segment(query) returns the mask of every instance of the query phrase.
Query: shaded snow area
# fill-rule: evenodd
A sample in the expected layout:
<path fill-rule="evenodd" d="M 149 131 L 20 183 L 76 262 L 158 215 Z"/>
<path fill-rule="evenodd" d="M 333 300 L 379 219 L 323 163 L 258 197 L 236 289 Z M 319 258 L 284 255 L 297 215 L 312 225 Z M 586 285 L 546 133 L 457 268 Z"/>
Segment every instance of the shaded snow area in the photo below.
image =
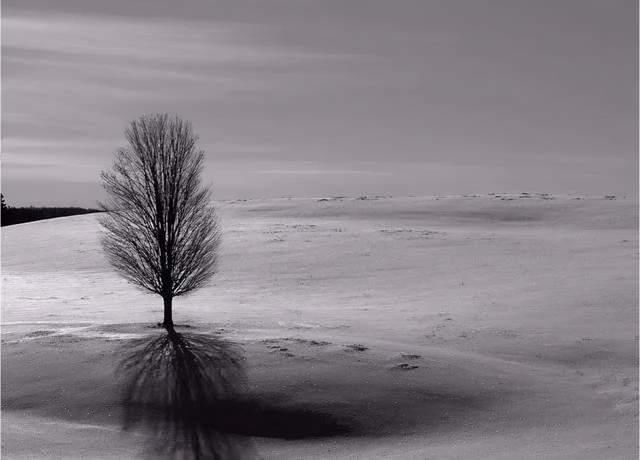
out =
<path fill-rule="evenodd" d="M 381 197 L 256 200 L 217 203 L 224 231 L 219 271 L 211 285 L 173 303 L 178 338 L 169 342 L 154 325 L 162 319 L 162 299 L 140 291 L 113 273 L 101 253 L 97 215 L 76 216 L 5 227 L 2 232 L 2 457 L 14 459 L 161 458 L 161 453 L 149 454 L 149 444 L 158 444 L 158 425 L 130 412 L 123 400 L 123 385 L 132 398 L 146 398 L 140 389 L 147 369 L 164 369 L 162 349 L 181 350 L 210 364 L 179 379 L 163 373 L 157 382 L 170 382 L 178 401 L 191 404 L 179 391 L 201 381 L 236 399 L 215 398 L 200 449 L 218 450 L 219 458 L 312 459 L 631 459 L 638 457 L 638 203 L 633 199 L 520 193 L 447 197 L 403 198 Z M 167 424 L 174 435 L 194 428 Z M 227 371 L 237 365 L 237 390 Z"/>

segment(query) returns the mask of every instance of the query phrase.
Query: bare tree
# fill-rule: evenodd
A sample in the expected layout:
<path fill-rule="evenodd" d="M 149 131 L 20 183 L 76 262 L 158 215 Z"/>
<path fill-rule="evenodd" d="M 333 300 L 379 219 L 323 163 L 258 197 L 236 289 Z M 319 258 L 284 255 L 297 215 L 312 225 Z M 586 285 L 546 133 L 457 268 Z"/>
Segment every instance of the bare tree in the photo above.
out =
<path fill-rule="evenodd" d="M 189 293 L 202 286 L 215 274 L 220 236 L 219 225 L 211 201 L 210 189 L 202 185 L 200 177 L 203 168 L 204 152 L 196 148 L 197 137 L 192 131 L 190 123 L 164 114 L 143 116 L 131 122 L 125 133 L 129 146 L 117 150 L 112 170 L 100 174 L 109 199 L 100 206 L 107 212 L 100 222 L 104 230 L 102 246 L 110 263 L 125 279 L 150 292 L 160 295 L 164 302 L 164 320 L 162 324 L 167 330 L 173 330 L 172 301 L 174 297 Z"/>

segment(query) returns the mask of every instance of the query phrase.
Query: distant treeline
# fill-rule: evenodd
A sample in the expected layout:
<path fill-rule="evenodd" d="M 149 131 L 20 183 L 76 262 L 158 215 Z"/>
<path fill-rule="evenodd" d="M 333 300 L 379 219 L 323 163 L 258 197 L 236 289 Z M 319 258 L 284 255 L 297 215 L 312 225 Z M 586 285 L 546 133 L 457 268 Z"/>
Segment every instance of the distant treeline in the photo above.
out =
<path fill-rule="evenodd" d="M 6 226 L 11 225 L 34 221 L 59 217 L 101 212 L 96 209 L 90 209 L 75 207 L 14 207 L 6 206 L 3 199 L 0 221 L 2 226 Z"/>

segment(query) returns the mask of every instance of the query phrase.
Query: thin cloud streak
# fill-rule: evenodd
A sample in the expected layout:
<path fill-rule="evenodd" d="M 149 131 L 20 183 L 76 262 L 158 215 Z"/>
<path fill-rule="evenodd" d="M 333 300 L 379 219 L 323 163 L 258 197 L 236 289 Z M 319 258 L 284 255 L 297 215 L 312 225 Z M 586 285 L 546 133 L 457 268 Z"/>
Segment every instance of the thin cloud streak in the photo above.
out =
<path fill-rule="evenodd" d="M 274 169 L 270 170 L 259 170 L 255 173 L 262 174 L 287 175 L 375 175 L 384 176 L 391 175 L 390 173 L 381 171 L 353 170 L 337 169 Z"/>
<path fill-rule="evenodd" d="M 194 21 L 178 23 L 171 21 L 136 21 L 118 18 L 65 15 L 56 15 L 46 18 L 33 15 L 14 15 L 2 19 L 5 32 L 4 46 L 22 50 L 87 56 L 91 58 L 114 57 L 138 61 L 152 61 L 168 64 L 202 63 L 205 58 L 208 64 L 242 64 L 257 65 L 275 63 L 281 64 L 286 60 L 297 62 L 301 60 L 328 56 L 269 46 L 264 43 L 266 32 L 260 32 L 259 28 Z"/>

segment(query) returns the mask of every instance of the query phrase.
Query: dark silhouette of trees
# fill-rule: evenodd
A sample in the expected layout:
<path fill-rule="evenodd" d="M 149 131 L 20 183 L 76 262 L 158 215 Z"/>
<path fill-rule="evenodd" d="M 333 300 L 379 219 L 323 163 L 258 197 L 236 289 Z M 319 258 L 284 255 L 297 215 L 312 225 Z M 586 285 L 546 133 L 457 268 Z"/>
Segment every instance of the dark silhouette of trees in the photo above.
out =
<path fill-rule="evenodd" d="M 117 150 L 112 170 L 100 174 L 109 199 L 100 206 L 107 212 L 101 220 L 104 231 L 102 242 L 103 248 L 110 263 L 124 278 L 136 285 L 163 298 L 164 306 L 164 320 L 162 324 L 169 332 L 173 329 L 172 302 L 174 297 L 189 293 L 204 285 L 215 273 L 220 237 L 219 225 L 213 208 L 210 204 L 211 194 L 209 188 L 202 186 L 200 177 L 203 169 L 204 153 L 196 148 L 197 136 L 193 133 L 190 123 L 165 114 L 145 115 L 131 122 L 124 134 L 129 146 Z"/>
<path fill-rule="evenodd" d="M 5 201 L 4 196 L 3 194 L 0 194 L 1 202 L 1 208 L 0 221 L 2 226 L 8 225 L 8 221 L 10 217 L 9 214 L 9 209 Z"/>
<path fill-rule="evenodd" d="M 3 194 L 0 194 L 1 209 L 0 220 L 2 226 L 6 226 L 53 218 L 100 212 L 96 209 L 89 209 L 77 207 L 36 207 L 32 206 L 26 207 L 13 207 L 7 205 Z"/>

